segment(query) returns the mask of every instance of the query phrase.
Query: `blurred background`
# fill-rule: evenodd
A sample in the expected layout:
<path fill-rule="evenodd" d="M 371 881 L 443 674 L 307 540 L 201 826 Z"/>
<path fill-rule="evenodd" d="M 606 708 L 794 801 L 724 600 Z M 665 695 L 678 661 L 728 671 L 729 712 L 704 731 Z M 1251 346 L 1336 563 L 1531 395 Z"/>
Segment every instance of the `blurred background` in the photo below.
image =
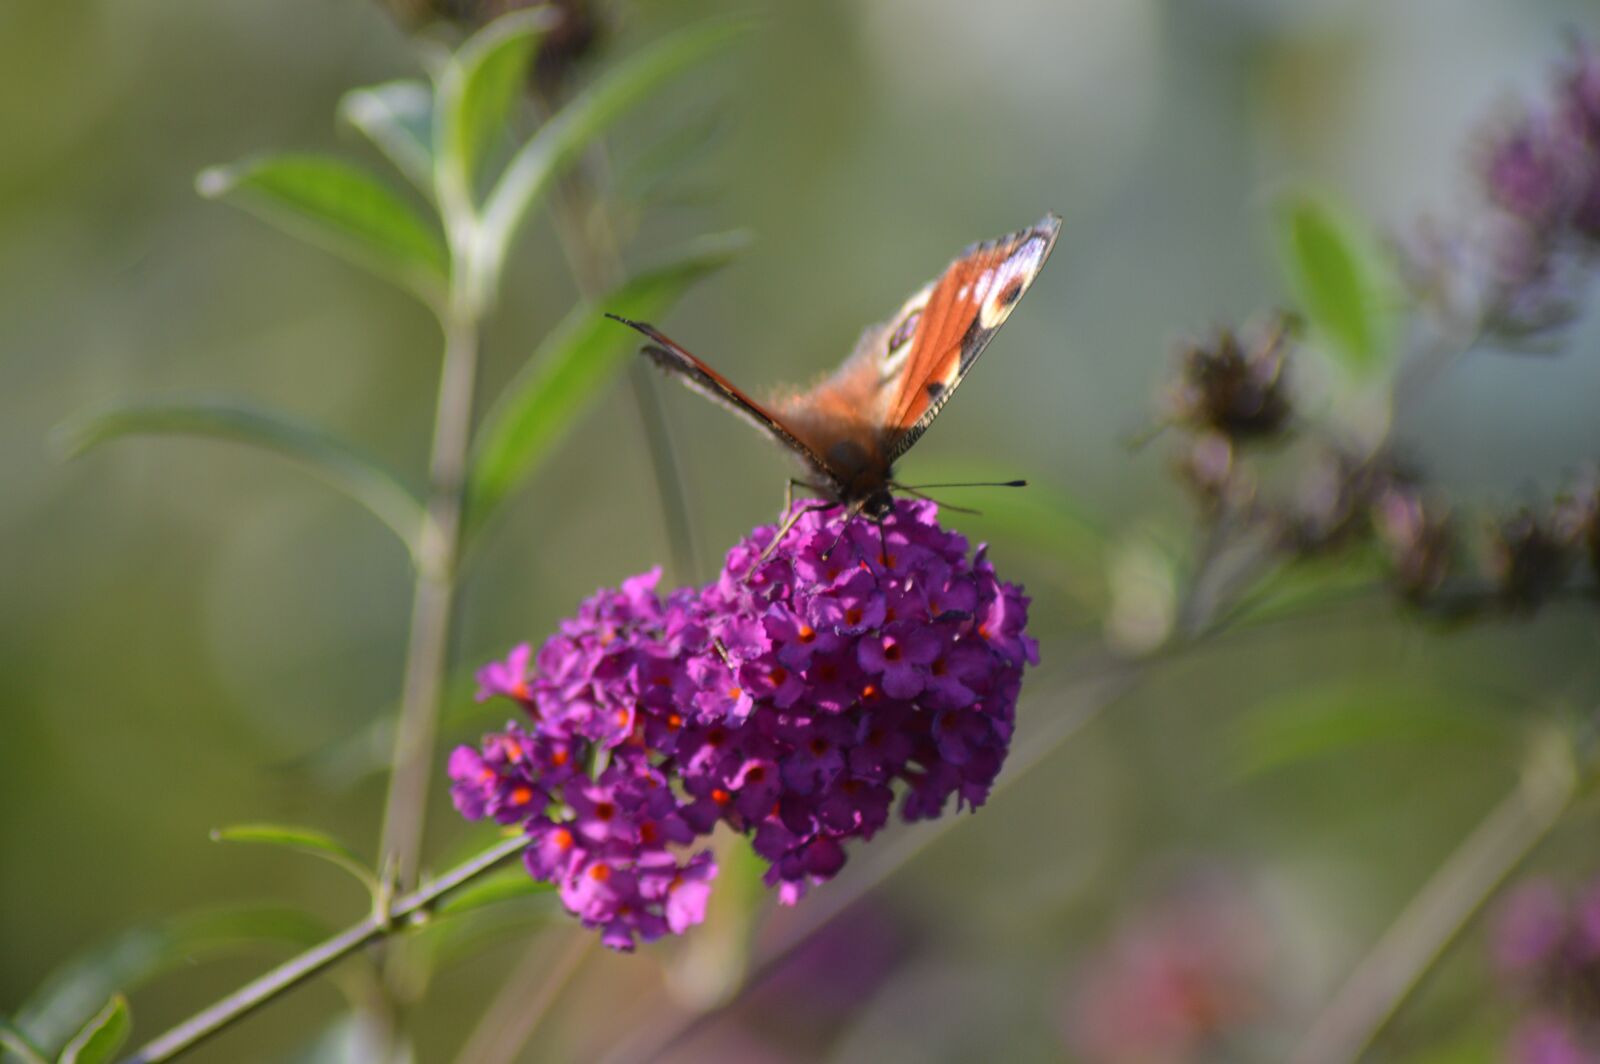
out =
<path fill-rule="evenodd" d="M 223 443 L 131 440 L 64 464 L 50 430 L 72 414 L 121 397 L 247 395 L 330 427 L 422 481 L 440 344 L 432 317 L 378 280 L 193 192 L 196 171 L 265 151 L 315 148 L 371 162 L 372 149 L 334 120 L 345 90 L 419 71 L 410 40 L 382 5 L 364 0 L 15 0 L 0 7 L 0 1012 L 18 1007 L 57 966 L 132 927 L 218 905 L 270 900 L 339 926 L 362 915 L 361 894 L 316 861 L 207 841 L 218 824 L 261 819 L 316 824 L 372 855 L 383 795 L 381 724 L 396 702 L 411 596 L 405 553 L 369 516 L 283 462 Z M 1600 15 L 1580 0 L 892 0 L 777 3 L 644 0 L 628 4 L 598 63 L 715 13 L 753 14 L 756 27 L 723 59 L 645 107 L 607 141 L 620 195 L 635 197 L 645 220 L 624 254 L 635 265 L 697 233 L 746 228 L 755 243 L 658 324 L 748 388 L 813 379 L 964 246 L 1059 211 L 1066 223 L 1052 262 L 957 400 L 900 469 L 912 484 L 974 475 L 1034 482 L 1024 499 L 962 496 L 987 514 L 949 516 L 1032 594 L 1044 662 L 1025 686 L 1018 739 L 1073 713 L 1113 601 L 1163 596 L 1194 519 L 1161 444 L 1130 452 L 1126 439 L 1151 423 L 1177 338 L 1275 306 L 1285 292 L 1269 226 L 1274 197 L 1292 186 L 1326 191 L 1393 232 L 1473 208 L 1472 151 L 1486 123 L 1542 89 L 1574 30 L 1600 37 Z M 1593 611 L 1572 607 L 1460 631 L 1416 624 L 1379 597 L 1226 636 L 1162 664 L 982 810 L 926 847 L 784 970 L 682 1047 L 682 1060 L 1278 1059 L 1409 896 L 1518 778 L 1530 726 L 1595 694 L 1600 668 Z M 620 381 L 587 413 L 472 560 L 454 655 L 467 668 L 547 632 L 581 597 L 668 557 L 636 408 Z M 1441 379 L 1398 433 L 1454 498 L 1502 507 L 1543 497 L 1599 449 L 1597 332 L 1581 321 L 1563 359 L 1473 354 Z M 1127 958 L 1170 948 L 1226 953 L 1245 1033 L 1186 1055 L 1099 1056 L 1079 1013 Z M 728 959 L 688 941 L 586 960 L 526 1059 L 587 1058 L 629 1027 L 726 991 Z M 702 569 L 669 581 L 705 580 L 723 549 L 778 509 L 788 460 L 725 413 L 674 387 L 661 395 L 684 466 Z M 1373 1060 L 1496 1060 L 1516 1014 L 1495 993 L 1483 933 L 1474 925 L 1384 1034 Z M 481 395 L 493 395 L 577 297 L 548 221 L 526 232 L 486 346 Z M 418 1060 L 449 1059 L 541 925 L 529 919 L 438 974 L 416 1026 Z M 197 1060 L 286 1059 L 304 1051 L 339 1013 L 338 991 L 326 980 L 301 990 L 194 1055 Z M 188 958 L 132 994 L 139 1035 L 154 1035 L 283 952 Z M 1376 741 L 1294 757 L 1294 723 L 1342 701 L 1408 716 Z M 1594 810 L 1579 808 L 1532 856 L 1536 868 L 1567 881 L 1593 871 Z M 448 807 L 440 755 L 427 853 L 438 867 L 481 840 Z M 445 742 L 467 741 L 504 711 L 474 712 L 458 682 Z M 1203 929 L 1220 940 L 1171 946 L 1160 928 Z"/>

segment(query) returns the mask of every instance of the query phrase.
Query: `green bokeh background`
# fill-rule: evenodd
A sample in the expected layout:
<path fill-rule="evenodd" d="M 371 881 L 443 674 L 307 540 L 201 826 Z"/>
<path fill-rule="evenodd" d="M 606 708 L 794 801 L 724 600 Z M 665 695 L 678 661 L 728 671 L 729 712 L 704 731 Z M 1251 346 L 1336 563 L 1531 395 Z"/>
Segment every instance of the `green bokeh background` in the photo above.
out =
<path fill-rule="evenodd" d="M 207 841 L 210 827 L 249 819 L 314 823 L 370 850 L 379 828 L 382 775 L 353 773 L 359 737 L 396 699 L 410 599 L 405 553 L 369 516 L 280 461 L 225 444 L 132 440 L 64 465 L 49 444 L 53 425 L 117 397 L 245 394 L 333 428 L 421 480 L 440 338 L 428 313 L 378 281 L 192 191 L 197 170 L 267 150 L 313 148 L 374 159 L 332 116 L 344 90 L 417 71 L 408 41 L 378 5 L 354 0 L 12 0 L 0 9 L 0 1012 L 13 1008 L 57 963 L 128 925 L 229 900 L 279 899 L 341 924 L 361 914 L 360 894 L 321 864 Z M 966 243 L 1060 212 L 1066 224 L 1052 263 L 956 401 L 901 468 L 912 483 L 961 475 L 1024 476 L 1125 540 L 1182 543 L 1192 518 L 1159 444 L 1133 455 L 1123 440 L 1146 424 L 1176 336 L 1271 307 L 1284 291 L 1269 229 L 1273 197 L 1290 186 L 1329 189 L 1384 227 L 1471 209 L 1468 167 L 1481 123 L 1538 89 L 1572 26 L 1600 35 L 1592 5 L 1550 0 L 888 0 L 747 4 L 687 0 L 630 4 L 617 53 L 716 12 L 754 13 L 757 26 L 729 57 L 652 103 L 609 140 L 620 172 L 676 128 L 708 131 L 625 255 L 638 266 L 693 233 L 746 227 L 755 245 L 660 324 L 735 380 L 753 387 L 814 377 Z M 1452 633 L 1418 627 L 1376 600 L 1238 636 L 1164 666 L 1085 732 L 891 880 L 876 902 L 907 928 L 915 950 L 885 988 L 824 1022 L 815 1043 L 763 1039 L 778 1009 L 750 1009 L 719 1054 L 790 1059 L 829 1046 L 837 1059 L 1055 1059 L 1071 973 L 1131 905 L 1192 859 L 1221 863 L 1252 884 L 1273 914 L 1287 1032 L 1301 1024 L 1425 876 L 1516 779 L 1522 723 L 1595 696 L 1599 659 L 1593 613 L 1564 606 L 1533 621 Z M 666 559 L 666 541 L 634 406 L 620 382 L 589 412 L 483 545 L 466 583 L 455 654 L 467 666 L 546 633 L 585 593 Z M 1503 505 L 1539 498 L 1599 449 L 1597 332 L 1581 323 L 1565 359 L 1473 355 L 1434 389 L 1400 435 L 1458 499 Z M 786 459 L 721 411 L 675 388 L 662 394 L 686 470 L 696 534 L 708 560 L 778 508 Z M 1059 523 L 1022 528 L 1003 502 L 990 516 L 951 517 L 1034 595 L 1045 664 L 1024 693 L 1021 735 L 1058 715 L 1098 623 L 1077 604 L 1086 576 L 1050 547 Z M 1315 696 L 1432 706 L 1475 722 L 1441 738 L 1340 752 L 1282 772 L 1241 771 L 1241 719 Z M 1505 1026 L 1488 993 L 1474 932 L 1384 1040 L 1381 1059 L 1487 1059 Z M 527 233 L 485 348 L 484 396 L 506 381 L 576 296 L 548 222 Z M 603 1045 L 671 949 L 589 962 L 547 1030 L 550 1059 Z M 419 1024 L 419 1060 L 447 1059 L 522 946 L 516 938 L 441 976 Z M 198 1060 L 279 1059 L 311 1039 L 337 1010 L 335 991 L 319 983 L 197 1053 Z M 265 954 L 192 965 L 134 994 L 138 1034 L 146 1037 L 261 969 Z M 1594 817 L 1580 810 L 1535 857 L 1542 867 L 1592 871 Z M 438 786 L 428 852 L 444 861 L 467 837 Z"/>

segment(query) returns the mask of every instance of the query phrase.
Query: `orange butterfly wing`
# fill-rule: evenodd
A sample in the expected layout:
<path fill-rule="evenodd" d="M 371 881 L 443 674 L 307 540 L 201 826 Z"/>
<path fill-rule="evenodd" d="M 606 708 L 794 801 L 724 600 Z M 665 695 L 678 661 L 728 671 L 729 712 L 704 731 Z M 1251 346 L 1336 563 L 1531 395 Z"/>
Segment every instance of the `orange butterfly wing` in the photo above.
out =
<path fill-rule="evenodd" d="M 914 309 L 909 346 L 887 348 L 883 370 L 899 376 L 883 426 L 883 451 L 890 462 L 906 452 L 927 429 L 1039 273 L 1054 247 L 1062 220 L 1050 213 L 1036 225 L 968 248 L 933 285 L 920 309 Z"/>
<path fill-rule="evenodd" d="M 830 482 L 836 497 L 847 502 L 881 492 L 888 486 L 891 466 L 926 430 L 1035 278 L 1054 247 L 1062 221 L 1052 213 L 1035 225 L 968 248 L 933 282 L 911 297 L 894 317 L 865 331 L 851 357 L 832 375 L 809 391 L 777 397 L 765 405 L 752 399 L 696 357 L 648 325 L 618 318 L 652 340 L 642 353 L 698 391 L 736 411 L 791 449 Z"/>

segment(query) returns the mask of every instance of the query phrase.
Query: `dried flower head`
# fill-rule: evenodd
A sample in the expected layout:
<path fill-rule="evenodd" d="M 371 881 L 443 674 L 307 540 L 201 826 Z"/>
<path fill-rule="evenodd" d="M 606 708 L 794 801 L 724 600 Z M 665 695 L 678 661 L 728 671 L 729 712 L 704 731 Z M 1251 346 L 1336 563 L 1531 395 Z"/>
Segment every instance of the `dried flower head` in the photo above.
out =
<path fill-rule="evenodd" d="M 1529 510 L 1524 509 L 1498 523 L 1491 531 L 1488 547 L 1488 570 L 1503 603 L 1513 610 L 1532 611 L 1563 584 L 1572 566 L 1573 557 L 1568 544 L 1549 523 Z"/>
<path fill-rule="evenodd" d="M 1280 314 L 1237 331 L 1222 328 L 1204 342 L 1186 344 L 1180 351 L 1180 380 L 1170 401 L 1173 419 L 1196 429 L 1211 429 L 1234 441 L 1270 438 L 1282 432 L 1293 411 L 1285 373 L 1292 318 Z"/>
<path fill-rule="evenodd" d="M 478 749 L 459 748 L 450 760 L 455 802 L 463 815 L 521 824 L 532 840 L 526 857 L 531 874 L 556 883 L 569 909 L 620 949 L 700 922 L 714 867 L 704 851 L 683 859 L 678 852 L 722 823 L 749 837 L 785 903 L 839 872 L 852 839 L 868 839 L 886 824 L 896 799 L 905 820 L 939 817 L 953 797 L 958 808 L 983 804 L 1008 751 L 1023 669 L 1037 662 L 1037 645 L 1026 633 L 1027 599 L 1017 587 L 999 581 L 982 547 L 970 558 L 966 538 L 938 527 L 933 503 L 900 500 L 881 527 L 859 520 L 846 525 L 841 512 L 807 513 L 752 573 L 751 567 L 771 543 L 776 529 L 762 526 L 729 553 L 721 576 L 706 587 L 658 597 L 657 570 L 595 595 L 530 660 L 525 646 L 480 673 L 481 694 L 509 696 L 524 706 L 533 723 L 487 736 Z"/>
<path fill-rule="evenodd" d="M 1429 501 L 1414 487 L 1396 484 L 1381 491 L 1372 507 L 1372 518 L 1375 531 L 1388 556 L 1392 581 L 1400 593 L 1413 602 L 1421 601 L 1440 588 L 1450 573 L 1456 550 L 1456 538 L 1453 523 L 1447 510 Z"/>

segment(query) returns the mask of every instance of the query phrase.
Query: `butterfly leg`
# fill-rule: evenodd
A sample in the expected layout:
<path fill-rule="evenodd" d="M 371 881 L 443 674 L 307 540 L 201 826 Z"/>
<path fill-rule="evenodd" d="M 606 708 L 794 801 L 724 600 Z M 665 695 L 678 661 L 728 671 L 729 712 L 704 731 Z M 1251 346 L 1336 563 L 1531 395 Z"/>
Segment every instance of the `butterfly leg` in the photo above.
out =
<path fill-rule="evenodd" d="M 786 517 L 772 540 L 746 573 L 744 578 L 746 583 L 757 569 L 766 562 L 796 523 L 807 514 L 824 511 L 833 508 L 837 503 L 826 501 L 795 510 L 790 502 Z M 791 481 L 790 492 L 793 485 Z"/>
<path fill-rule="evenodd" d="M 861 514 L 867 501 L 863 499 L 851 505 L 846 515 L 844 522 L 834 540 L 827 549 L 823 551 L 821 557 L 825 560 L 838 545 L 854 519 Z"/>

